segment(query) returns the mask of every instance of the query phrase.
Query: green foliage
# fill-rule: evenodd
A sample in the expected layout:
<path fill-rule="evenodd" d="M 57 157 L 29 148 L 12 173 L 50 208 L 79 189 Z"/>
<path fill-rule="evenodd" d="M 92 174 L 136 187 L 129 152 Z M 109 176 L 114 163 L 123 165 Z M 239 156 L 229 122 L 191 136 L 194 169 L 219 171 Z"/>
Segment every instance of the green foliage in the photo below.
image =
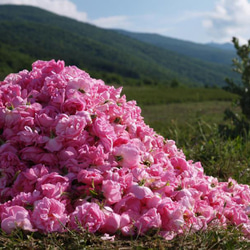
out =
<path fill-rule="evenodd" d="M 241 115 L 241 116 L 236 113 L 232 112 L 230 109 L 226 109 L 224 113 L 224 120 L 227 121 L 229 120 L 230 122 L 225 123 L 227 124 L 219 124 L 218 128 L 219 130 L 220 135 L 225 138 L 236 138 L 239 136 L 245 140 L 247 140 L 250 127 L 250 126 L 249 122 L 245 119 L 245 117 Z"/>
<path fill-rule="evenodd" d="M 163 239 L 154 232 L 150 235 L 140 236 L 142 237 L 124 238 L 119 236 L 115 238 L 114 242 L 110 241 L 105 241 L 100 238 L 100 235 L 91 234 L 85 231 L 79 232 L 69 231 L 65 233 L 51 233 L 47 235 L 41 234 L 37 232 L 33 233 L 30 233 L 19 230 L 13 231 L 10 235 L 6 235 L 4 232 L 0 231 L 0 249 L 37 249 L 41 250 L 58 249 L 67 249 L 71 250 L 80 249 L 135 249 L 139 250 L 154 249 L 181 249 L 185 250 L 196 249 L 249 249 L 250 243 L 242 238 L 242 233 L 234 227 L 229 227 L 228 229 L 211 227 L 205 230 L 201 230 L 195 233 L 187 232 L 185 235 L 179 236 L 170 241 L 167 241 Z"/>
<path fill-rule="evenodd" d="M 238 94 L 240 97 L 240 103 L 239 103 L 242 110 L 242 112 L 249 120 L 250 118 L 250 56 L 249 58 L 250 50 L 250 39 L 247 44 L 240 46 L 239 43 L 238 39 L 234 37 L 233 40 L 234 45 L 237 52 L 238 58 L 233 59 L 233 62 L 234 66 L 233 70 L 241 75 L 241 83 L 237 84 L 232 80 L 227 79 L 228 87 L 227 89 L 232 92 Z"/>
<path fill-rule="evenodd" d="M 234 113 L 229 109 L 225 110 L 225 120 L 229 120 L 229 123 L 219 125 L 219 129 L 220 133 L 223 137 L 232 138 L 239 136 L 243 137 L 247 141 L 250 127 L 250 76 L 250 39 L 247 44 L 243 45 L 239 45 L 238 39 L 234 37 L 232 40 L 234 45 L 237 52 L 238 58 L 233 59 L 233 63 L 234 67 L 233 70 L 238 73 L 241 77 L 241 83 L 235 83 L 235 81 L 231 79 L 227 78 L 226 81 L 228 85 L 225 89 L 229 91 L 238 95 L 239 99 L 238 104 L 241 109 L 241 113 Z"/>

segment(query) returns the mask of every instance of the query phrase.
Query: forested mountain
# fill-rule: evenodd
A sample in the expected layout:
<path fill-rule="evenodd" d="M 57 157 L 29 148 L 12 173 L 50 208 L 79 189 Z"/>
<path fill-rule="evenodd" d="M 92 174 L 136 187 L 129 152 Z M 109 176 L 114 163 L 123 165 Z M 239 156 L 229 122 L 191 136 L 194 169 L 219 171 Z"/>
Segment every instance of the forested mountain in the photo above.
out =
<path fill-rule="evenodd" d="M 232 44 L 226 44 L 222 45 L 215 43 L 204 44 L 200 44 L 192 42 L 185 41 L 156 34 L 131 32 L 123 30 L 115 30 L 119 33 L 146 43 L 154 45 L 160 48 L 163 48 L 169 50 L 174 51 L 180 54 L 210 62 L 230 65 L 232 62 L 232 58 L 236 56 Z"/>
<path fill-rule="evenodd" d="M 206 44 L 206 45 L 216 48 L 222 49 L 224 50 L 228 50 L 235 51 L 235 49 L 233 43 L 225 43 L 221 44 L 212 42 Z"/>
<path fill-rule="evenodd" d="M 231 71 L 230 66 L 216 63 L 208 62 L 182 55 L 173 51 L 140 41 L 119 33 L 115 31 L 98 28 L 92 25 L 54 14 L 38 8 L 28 6 L 0 5 L 0 78 L 11 72 L 15 72 L 24 68 L 30 68 L 30 64 L 37 59 L 61 59 L 65 61 L 67 65 L 75 65 L 86 70 L 94 77 L 104 79 L 107 83 L 138 84 L 144 83 L 149 84 L 159 83 L 168 84 L 176 80 L 183 84 L 190 85 L 223 85 L 225 76 L 231 76 Z"/>

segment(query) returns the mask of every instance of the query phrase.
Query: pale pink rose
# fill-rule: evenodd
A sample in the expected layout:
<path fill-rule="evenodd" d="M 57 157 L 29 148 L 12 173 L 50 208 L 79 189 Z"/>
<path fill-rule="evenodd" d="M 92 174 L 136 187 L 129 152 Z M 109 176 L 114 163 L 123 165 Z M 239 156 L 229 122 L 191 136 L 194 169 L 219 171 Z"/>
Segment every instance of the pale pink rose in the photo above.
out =
<path fill-rule="evenodd" d="M 83 74 L 83 77 L 75 77 L 74 79 L 72 78 L 68 83 L 68 89 L 74 89 L 78 90 L 83 94 L 89 92 L 93 84 L 93 82 L 89 75 L 86 72 L 84 76 Z"/>
<path fill-rule="evenodd" d="M 121 228 L 126 226 L 130 224 L 131 223 L 131 219 L 128 213 L 126 212 L 121 214 L 120 222 L 120 226 Z"/>
<path fill-rule="evenodd" d="M 241 225 L 241 228 L 242 232 L 246 238 L 249 238 L 250 236 L 250 223 L 248 222 L 249 223 L 245 223 Z"/>
<path fill-rule="evenodd" d="M 136 185 L 132 185 L 129 190 L 128 192 L 132 193 L 137 199 L 141 200 L 145 198 L 150 198 L 154 196 L 154 195 L 150 188 L 143 186 Z"/>
<path fill-rule="evenodd" d="M 162 223 L 160 214 L 158 213 L 156 208 L 152 208 L 149 210 L 144 214 L 135 222 L 135 226 L 137 227 L 137 231 L 139 234 L 143 234 L 147 232 L 149 230 L 153 228 L 158 229 L 160 229 Z"/>
<path fill-rule="evenodd" d="M 195 209 L 194 211 L 196 216 L 202 221 L 204 229 L 206 229 L 207 225 L 213 218 L 214 220 L 215 215 L 215 211 L 214 211 L 213 207 L 209 206 L 209 205 L 206 201 L 202 200 L 197 200 L 195 205 Z"/>
<path fill-rule="evenodd" d="M 0 118 L 1 118 L 1 122 L 4 124 L 5 128 L 11 128 L 17 125 L 18 125 L 22 118 L 20 112 L 15 109 L 14 110 L 10 110 L 5 108 L 6 109 L 1 109 Z M 4 135 L 4 130 L 3 133 Z"/>
<path fill-rule="evenodd" d="M 78 230 L 85 229 L 90 232 L 94 233 L 99 230 L 104 223 L 105 221 L 105 216 L 103 212 L 100 208 L 96 203 L 84 203 L 84 204 L 77 206 L 74 212 L 70 215 L 70 219 L 69 226 L 70 228 Z"/>
<path fill-rule="evenodd" d="M 114 153 L 115 159 L 118 163 L 120 165 L 123 167 L 131 168 L 136 167 L 138 166 L 140 161 L 140 157 L 138 148 L 134 145 L 130 143 L 126 144 L 122 144 L 121 146 L 117 147 L 114 148 Z"/>
<path fill-rule="evenodd" d="M 65 205 L 56 199 L 44 197 L 42 200 L 39 200 L 34 203 L 34 209 L 31 217 L 32 221 L 32 222 L 36 227 L 38 229 L 44 232 L 53 232 L 57 231 L 60 232 L 64 231 L 64 227 L 68 221 L 68 217 L 65 210 Z"/>
<path fill-rule="evenodd" d="M 104 180 L 102 184 L 102 190 L 103 194 L 106 199 L 108 203 L 108 204 L 112 204 L 116 203 L 120 201 L 122 197 L 121 191 L 121 187 L 119 183 L 111 180 Z"/>
<path fill-rule="evenodd" d="M 10 233 L 15 229 L 18 228 L 29 231 L 35 231 L 30 220 L 30 216 L 28 211 L 24 208 L 16 205 L 17 206 L 14 206 L 6 207 L 1 215 L 1 227 L 5 232 L 9 234 Z"/>
<path fill-rule="evenodd" d="M 103 237 L 102 235 L 101 238 L 102 240 L 114 242 L 115 238 L 115 235 L 111 236 L 109 234 L 105 233 Z"/>
<path fill-rule="evenodd" d="M 21 87 L 17 84 L 14 85 L 10 83 L 11 84 L 4 84 L 0 86 L 0 93 L 2 94 L 1 97 L 2 101 L 4 105 L 9 106 L 11 103 L 13 106 L 13 102 L 12 104 L 14 98 L 22 96 L 21 95 Z M 15 105 L 14 107 L 16 107 Z"/>
<path fill-rule="evenodd" d="M 113 211 L 112 209 L 108 209 L 104 207 L 103 212 L 104 210 L 105 220 L 105 221 L 100 230 L 101 232 L 105 232 L 109 234 L 115 234 L 116 232 L 120 227 L 121 216 Z"/>
<path fill-rule="evenodd" d="M 37 180 L 39 178 L 43 177 L 43 176 L 48 174 L 49 172 L 47 166 L 46 168 L 43 164 L 40 164 L 33 166 L 25 171 L 24 174 L 26 178 L 32 182 L 33 185 Z"/>

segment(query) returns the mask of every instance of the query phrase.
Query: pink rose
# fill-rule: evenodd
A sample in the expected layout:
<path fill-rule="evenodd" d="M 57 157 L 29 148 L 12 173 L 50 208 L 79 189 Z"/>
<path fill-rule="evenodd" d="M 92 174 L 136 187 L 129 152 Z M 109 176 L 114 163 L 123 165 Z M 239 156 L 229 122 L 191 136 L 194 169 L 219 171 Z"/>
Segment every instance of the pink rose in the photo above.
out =
<path fill-rule="evenodd" d="M 69 181 L 67 177 L 62 176 L 55 172 L 51 172 L 53 173 L 46 174 L 44 175 L 40 178 L 36 180 L 36 189 L 42 192 L 46 197 L 51 198 L 59 199 L 61 197 L 62 193 L 66 191 L 69 186 Z"/>
<path fill-rule="evenodd" d="M 153 228 L 158 229 L 160 229 L 162 223 L 160 214 L 158 213 L 156 208 L 152 208 L 149 210 L 144 214 L 135 222 L 135 226 L 137 227 L 137 230 L 139 234 L 143 234 L 147 232 L 148 230 Z"/>
<path fill-rule="evenodd" d="M 93 185 L 91 184 L 97 185 L 102 183 L 103 177 L 100 171 L 95 169 L 91 169 L 89 170 L 82 170 L 79 172 L 77 177 L 78 181 L 79 182 L 84 183 L 90 186 Z"/>
<path fill-rule="evenodd" d="M 44 108 L 39 111 L 39 112 L 35 114 L 35 118 L 34 120 L 36 125 L 40 127 L 43 131 L 47 131 L 47 129 L 50 129 L 54 127 L 55 120 L 58 114 L 59 114 L 59 110 L 56 107 L 52 106 L 45 106 Z"/>
<path fill-rule="evenodd" d="M 118 163 L 120 165 L 123 167 L 131 168 L 136 167 L 139 165 L 140 159 L 139 151 L 137 147 L 133 144 L 129 143 L 127 144 L 122 144 L 121 146 L 117 147 L 114 148 L 114 153 L 115 159 Z"/>
<path fill-rule="evenodd" d="M 105 221 L 105 216 L 103 212 L 100 208 L 96 203 L 85 203 L 81 205 L 76 207 L 75 211 L 70 215 L 70 219 L 69 226 L 70 228 L 79 230 L 81 227 L 89 231 L 89 232 L 94 233 L 99 230 L 104 223 Z"/>
<path fill-rule="evenodd" d="M 120 228 L 120 224 L 121 216 L 113 211 L 112 209 L 108 207 L 104 207 L 103 212 L 104 210 L 105 220 L 105 221 L 100 230 L 102 232 L 104 232 L 110 234 L 115 234 L 118 229 Z"/>
<path fill-rule="evenodd" d="M 154 195 L 150 188 L 143 186 L 136 185 L 132 185 L 130 189 L 129 188 L 129 192 L 133 194 L 134 196 L 140 200 L 144 199 L 145 198 L 150 198 L 154 196 Z"/>
<path fill-rule="evenodd" d="M 62 137 L 67 140 L 76 138 L 81 135 L 82 132 L 87 124 L 87 120 L 82 116 L 73 115 L 69 116 L 65 115 L 62 115 L 58 122 L 56 126 L 56 133 L 57 135 Z"/>
<path fill-rule="evenodd" d="M 142 205 L 140 200 L 130 193 L 125 196 L 118 202 L 115 204 L 114 211 L 119 214 L 129 210 L 135 211 L 139 213 L 141 211 L 141 207 Z"/>
<path fill-rule="evenodd" d="M 39 200 L 34 203 L 34 209 L 31 218 L 32 219 L 32 223 L 40 230 L 44 232 L 53 232 L 57 231 L 60 232 L 64 231 L 64 227 L 68 221 L 68 217 L 65 210 L 65 205 L 57 200 L 52 198 L 50 199 L 46 197 L 45 197 L 41 200 Z"/>
<path fill-rule="evenodd" d="M 116 138 L 116 135 L 114 129 L 107 120 L 106 117 L 102 116 L 96 118 L 93 123 L 93 127 L 92 127 L 94 135 L 99 138 L 104 147 L 106 151 L 109 151 L 113 149 L 113 143 Z"/>
<path fill-rule="evenodd" d="M 158 207 L 157 210 L 160 215 L 161 215 L 162 225 L 163 230 L 170 230 L 177 231 L 181 229 L 184 225 L 185 223 L 183 215 L 184 215 L 185 208 L 176 202 L 173 202 L 170 198 L 166 197 Z"/>
<path fill-rule="evenodd" d="M 2 220 L 1 224 L 1 228 L 7 233 L 11 233 L 14 229 L 19 228 L 29 231 L 35 231 L 31 223 L 29 213 L 25 208 L 15 205 L 17 206 L 6 207 L 1 215 L 1 220 Z"/>
<path fill-rule="evenodd" d="M 107 200 L 108 204 L 112 204 L 116 203 L 121 200 L 122 196 L 121 191 L 121 187 L 119 183 L 115 181 L 109 180 L 104 180 L 102 184 L 102 191 L 104 196 Z"/>
<path fill-rule="evenodd" d="M 69 98 L 71 99 L 67 99 L 63 104 L 63 108 L 62 106 L 64 112 L 67 114 L 71 115 L 75 115 L 77 111 L 81 111 L 84 110 L 85 106 L 85 101 L 83 99 L 75 98 Z"/>

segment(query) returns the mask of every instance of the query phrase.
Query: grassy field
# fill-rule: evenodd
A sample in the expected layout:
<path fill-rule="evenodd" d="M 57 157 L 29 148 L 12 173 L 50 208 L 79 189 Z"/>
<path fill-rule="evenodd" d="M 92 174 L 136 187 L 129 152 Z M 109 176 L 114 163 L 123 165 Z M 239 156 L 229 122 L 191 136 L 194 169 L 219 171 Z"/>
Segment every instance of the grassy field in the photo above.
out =
<path fill-rule="evenodd" d="M 166 104 L 175 103 L 199 102 L 210 101 L 231 101 L 237 98 L 237 96 L 222 89 L 216 88 L 170 88 L 160 85 L 158 86 L 151 86 L 135 87 L 127 86 L 123 87 L 123 91 L 126 95 L 128 100 L 136 100 L 139 106 L 152 105 Z"/>
<path fill-rule="evenodd" d="M 205 173 L 217 177 L 222 181 L 232 177 L 240 183 L 250 184 L 250 143 L 243 138 L 229 139 L 222 139 L 218 132 L 218 124 L 223 123 L 224 111 L 227 108 L 231 108 L 238 112 L 240 111 L 232 105 L 237 97 L 219 89 L 184 89 L 180 88 L 172 89 L 168 89 L 149 87 L 142 88 L 136 87 L 126 87 L 123 92 L 127 95 L 127 100 L 136 99 L 141 107 L 145 122 L 166 138 L 175 140 L 178 147 L 183 150 L 188 159 L 201 162 L 205 170 Z M 226 230 L 218 228 L 212 228 L 204 232 L 199 232 L 175 238 L 174 240 L 167 242 L 158 237 L 157 234 L 149 236 L 127 239 L 116 237 L 115 242 L 102 241 L 98 235 L 92 235 L 86 232 L 78 233 L 70 232 L 62 234 L 57 233 L 46 236 L 36 233 L 30 234 L 20 231 L 13 232 L 10 236 L 0 232 L 0 249 L 108 249 L 106 248 L 115 249 L 250 249 L 250 243 L 242 240 L 240 232 L 233 227 Z"/>

